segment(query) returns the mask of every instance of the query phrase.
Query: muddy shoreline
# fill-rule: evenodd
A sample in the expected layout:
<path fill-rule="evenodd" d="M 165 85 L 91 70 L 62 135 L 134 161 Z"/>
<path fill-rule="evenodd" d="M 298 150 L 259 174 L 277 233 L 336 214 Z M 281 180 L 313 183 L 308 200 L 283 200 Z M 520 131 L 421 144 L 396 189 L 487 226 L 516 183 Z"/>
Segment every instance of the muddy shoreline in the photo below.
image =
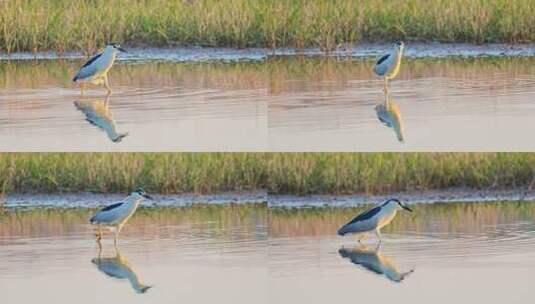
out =
<path fill-rule="evenodd" d="M 317 56 L 362 58 L 369 57 L 376 57 L 384 53 L 392 45 L 383 43 L 363 43 L 356 45 L 343 47 L 333 51 L 326 52 L 318 48 L 299 49 L 295 48 L 278 48 L 274 49 L 260 48 L 220 48 L 198 47 L 154 48 L 128 48 L 128 53 L 121 55 L 117 61 L 130 62 L 162 61 L 167 62 L 190 62 L 223 61 L 233 62 L 238 61 L 263 61 L 272 57 L 285 56 Z M 484 57 L 530 57 L 535 56 L 535 44 L 490 44 L 478 45 L 462 43 L 426 43 L 417 42 L 407 44 L 404 56 L 410 58 L 434 58 L 457 57 L 469 58 Z M 0 53 L 0 61 L 19 60 L 45 60 L 68 59 L 78 59 L 87 58 L 80 52 L 70 52 L 61 53 L 53 52 L 41 52 L 33 53 L 29 52 L 5 53 Z"/>
<path fill-rule="evenodd" d="M 145 207 L 186 207 L 198 204 L 214 205 L 237 204 L 266 204 L 271 208 L 335 207 L 351 207 L 378 203 L 392 197 L 399 198 L 411 204 L 454 203 L 470 203 L 508 201 L 521 201 L 530 202 L 535 201 L 535 190 L 484 190 L 462 189 L 444 189 L 415 192 L 403 192 L 380 195 L 357 194 L 353 195 L 309 195 L 305 196 L 289 195 L 275 195 L 269 194 L 265 191 L 245 192 L 232 192 L 209 195 L 183 194 L 173 195 L 154 195 L 154 200 L 143 205 Z M 63 208 L 97 208 L 123 199 L 124 195 L 118 194 L 71 193 L 51 194 L 33 194 L 9 194 L 5 196 L 3 207 L 8 208 L 25 208 L 40 207 Z"/>
<path fill-rule="evenodd" d="M 369 204 L 375 204 L 383 201 L 389 198 L 395 197 L 412 204 L 449 203 L 469 203 L 486 202 L 509 201 L 524 201 L 528 202 L 535 201 L 535 190 L 485 190 L 463 189 L 443 189 L 441 190 L 429 190 L 418 192 L 406 192 L 394 193 L 383 195 L 367 195 L 363 194 L 351 195 L 314 195 L 306 196 L 284 195 L 269 195 L 268 200 L 268 206 L 271 208 L 292 208 L 315 207 L 351 207 Z"/>
<path fill-rule="evenodd" d="M 31 194 L 6 194 L 4 200 L 4 207 L 9 208 L 25 208 L 40 207 L 63 208 L 96 208 L 116 202 L 121 201 L 127 194 L 106 194 L 84 193 L 41 194 Z M 228 192 L 211 195 L 182 194 L 178 195 L 163 195 L 153 194 L 154 200 L 145 202 L 142 206 L 150 208 L 157 207 L 187 207 L 196 204 L 221 205 L 226 204 L 264 204 L 267 200 L 267 194 L 263 191 L 253 191 L 249 192 Z"/>

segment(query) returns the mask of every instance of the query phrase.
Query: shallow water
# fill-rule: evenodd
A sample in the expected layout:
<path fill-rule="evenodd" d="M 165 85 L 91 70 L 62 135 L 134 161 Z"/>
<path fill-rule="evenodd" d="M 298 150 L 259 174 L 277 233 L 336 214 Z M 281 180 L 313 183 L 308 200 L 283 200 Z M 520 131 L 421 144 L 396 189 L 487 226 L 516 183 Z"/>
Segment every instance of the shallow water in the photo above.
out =
<path fill-rule="evenodd" d="M 36 302 L 71 303 L 126 303 L 174 303 L 178 301 L 192 303 L 265 303 L 267 276 L 266 265 L 267 225 L 267 213 L 264 205 L 216 206 L 204 205 L 192 207 L 172 208 L 145 208 L 138 211 L 122 232 L 118 253 L 114 248 L 111 234 L 105 234 L 102 252 L 94 241 L 93 231 L 87 220 L 92 211 L 85 209 L 37 209 L 22 211 L 10 210 L 0 217 L 0 288 L 3 303 L 32 303 Z"/>
<path fill-rule="evenodd" d="M 0 289 L 5 303 L 27 303 L 44 300 L 59 303 L 92 303 L 96 301 L 137 303 L 154 302 L 161 303 L 192 302 L 249 303 L 302 302 L 319 303 L 354 300 L 379 302 L 446 303 L 471 301 L 490 303 L 524 303 L 531 298 L 531 278 L 535 269 L 535 202 L 492 202 L 413 204 L 414 213 L 400 213 L 392 223 L 383 229 L 383 244 L 378 250 L 373 237 L 365 241 L 365 246 L 358 246 L 353 238 L 335 236 L 337 228 L 367 207 L 348 207 L 266 208 L 265 204 L 228 204 L 222 205 L 200 204 L 187 207 L 152 207 L 139 209 L 122 231 L 118 254 L 114 249 L 111 234 L 105 234 L 102 252 L 94 241 L 93 228 L 86 222 L 95 209 L 79 208 L 26 208 L 8 206 L 0 216 Z"/>
<path fill-rule="evenodd" d="M 377 250 L 374 237 L 365 241 L 365 246 L 358 246 L 353 237 L 340 238 L 335 235 L 337 228 L 363 209 L 323 208 L 290 209 L 270 208 L 269 237 L 269 297 L 271 302 L 297 302 L 317 303 L 353 301 L 387 303 L 453 303 L 469 302 L 488 303 L 522 303 L 531 300 L 531 278 L 535 270 L 535 203 L 500 202 L 496 203 L 427 204 L 414 206 L 415 214 L 399 214 L 391 225 L 383 230 L 383 245 Z"/>
<path fill-rule="evenodd" d="M 517 151 L 534 150 L 535 144 L 526 134 L 535 127 L 533 102 L 535 77 L 535 57 L 454 57 L 438 58 L 418 57 L 422 52 L 404 60 L 400 75 L 390 83 L 390 96 L 383 96 L 382 82 L 371 74 L 372 58 L 366 57 L 262 56 L 248 60 L 216 58 L 208 61 L 154 60 L 135 58 L 120 62 L 112 69 L 110 78 L 115 93 L 106 99 L 103 88 L 92 88 L 83 99 L 69 81 L 80 64 L 80 60 L 0 60 L 0 150 L 5 151 L 326 151 Z"/>
<path fill-rule="evenodd" d="M 3 101 L 0 107 L 1 140 L 0 149 L 4 151 L 260 151 L 265 150 L 267 117 L 265 101 L 254 97 L 260 95 L 261 88 L 255 86 L 254 79 L 241 85 L 230 77 L 248 77 L 238 75 L 235 67 L 222 64 L 202 65 L 158 63 L 118 64 L 111 73 L 111 80 L 114 93 L 107 97 L 103 88 L 94 88 L 87 91 L 85 96 L 81 98 L 79 90 L 71 87 L 70 76 L 81 62 L 50 61 L 22 62 L 0 63 L 4 70 L 0 97 Z"/>

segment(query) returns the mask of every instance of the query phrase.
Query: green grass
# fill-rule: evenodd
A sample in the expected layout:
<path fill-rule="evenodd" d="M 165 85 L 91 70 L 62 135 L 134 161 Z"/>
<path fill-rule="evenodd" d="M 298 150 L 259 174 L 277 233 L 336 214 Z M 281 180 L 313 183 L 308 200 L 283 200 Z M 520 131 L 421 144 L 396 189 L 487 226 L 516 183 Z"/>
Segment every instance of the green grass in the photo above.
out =
<path fill-rule="evenodd" d="M 301 48 L 313 46 L 328 50 L 333 49 L 342 44 L 366 41 L 390 41 L 396 39 L 427 41 L 466 42 L 476 43 L 493 42 L 535 42 L 535 3 L 531 0 L 315 0 L 243 0 L 221 1 L 216 0 L 150 1 L 131 0 L 91 1 L 69 1 L 65 0 L 31 1 L 11 0 L 0 2 L 0 49 L 5 52 L 54 50 L 58 51 L 79 50 L 90 52 L 108 42 L 116 41 L 133 46 L 163 46 L 186 45 L 247 47 L 294 47 Z"/>
<path fill-rule="evenodd" d="M 413 191 L 457 187 L 480 189 L 527 189 L 535 185 L 535 154 L 531 153 L 343 153 L 298 153 L 296 154 L 271 154 L 268 158 L 269 192 L 275 194 L 351 194 L 355 193 L 378 194 L 402 191 Z"/>
<path fill-rule="evenodd" d="M 531 189 L 535 184 L 535 153 L 52 153 L 48 154 L 30 153 L 0 153 L 0 193 L 29 192 L 77 192 L 84 191 L 108 193 L 123 193 L 141 185 L 152 193 L 215 193 L 226 191 L 259 190 L 265 189 L 274 194 L 381 194 L 402 191 L 413 191 L 460 187 L 464 188 L 505 190 L 512 189 Z"/>
<path fill-rule="evenodd" d="M 57 153 L 47 154 L 15 153 L 13 154 L 0 154 L 0 186 L 3 192 L 75 192 L 86 191 L 107 193 L 112 192 L 126 192 L 142 185 L 148 192 L 167 193 L 214 193 L 225 191 L 254 190 L 264 188 L 266 177 L 264 154 L 218 153 L 163 153 L 159 154 L 149 153 Z"/>

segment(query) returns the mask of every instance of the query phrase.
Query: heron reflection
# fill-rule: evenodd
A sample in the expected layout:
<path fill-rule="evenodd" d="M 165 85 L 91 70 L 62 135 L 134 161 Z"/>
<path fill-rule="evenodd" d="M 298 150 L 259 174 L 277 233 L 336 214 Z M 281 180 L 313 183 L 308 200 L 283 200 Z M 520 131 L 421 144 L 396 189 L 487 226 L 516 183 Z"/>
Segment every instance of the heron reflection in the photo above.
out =
<path fill-rule="evenodd" d="M 388 279 L 395 282 L 401 282 L 407 276 L 415 270 L 413 269 L 406 272 L 400 272 L 395 265 L 393 259 L 390 257 L 383 255 L 380 250 L 380 246 L 373 249 L 371 249 L 365 246 L 361 246 L 356 248 L 343 248 L 339 249 L 339 254 L 344 258 L 348 258 L 353 264 L 362 266 L 365 269 L 380 275 L 384 275 Z"/>
<path fill-rule="evenodd" d="M 74 102 L 77 109 L 84 113 L 86 120 L 90 123 L 105 131 L 108 137 L 111 141 L 116 143 L 121 141 L 125 137 L 129 134 L 127 133 L 122 133 L 118 132 L 113 115 L 109 107 L 109 101 L 111 94 L 107 94 L 104 100 L 87 100 L 81 99 Z"/>
<path fill-rule="evenodd" d="M 404 131 L 402 119 L 401 112 L 397 104 L 393 101 L 391 99 L 388 93 L 386 92 L 384 102 L 379 104 L 375 108 L 378 120 L 386 126 L 394 130 L 395 133 L 399 142 L 404 142 Z"/>
<path fill-rule="evenodd" d="M 142 283 L 142 281 L 126 258 L 123 256 L 118 248 L 116 248 L 116 255 L 113 257 L 101 257 L 102 248 L 103 247 L 99 246 L 100 248 L 98 257 L 91 260 L 91 262 L 97 266 L 98 270 L 110 277 L 122 280 L 127 279 L 136 293 L 145 293 L 153 286 L 149 286 Z"/>

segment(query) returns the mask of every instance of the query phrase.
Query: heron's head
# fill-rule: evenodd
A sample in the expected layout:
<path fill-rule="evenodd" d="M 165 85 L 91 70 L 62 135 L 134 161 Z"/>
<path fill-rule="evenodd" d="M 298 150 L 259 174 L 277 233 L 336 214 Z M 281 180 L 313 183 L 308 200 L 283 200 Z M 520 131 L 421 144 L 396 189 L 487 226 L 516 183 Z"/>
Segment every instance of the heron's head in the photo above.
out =
<path fill-rule="evenodd" d="M 140 196 L 144 198 L 152 200 L 152 197 L 147 194 L 142 188 L 138 188 L 130 195 L 139 196 Z"/>
<path fill-rule="evenodd" d="M 402 41 L 397 41 L 394 43 L 394 47 L 395 45 L 396 49 L 401 50 L 403 50 L 405 45 L 404 46 L 404 42 Z"/>
<path fill-rule="evenodd" d="M 107 45 L 107 48 L 110 48 L 116 52 L 118 51 L 123 52 L 127 52 L 125 49 L 121 48 L 121 46 L 117 43 L 111 43 Z"/>
<path fill-rule="evenodd" d="M 406 204 L 395 198 L 391 199 L 390 198 L 387 202 L 387 204 L 395 204 L 396 208 L 399 210 L 406 210 L 410 212 L 413 212 L 413 210 L 409 208 Z"/>

